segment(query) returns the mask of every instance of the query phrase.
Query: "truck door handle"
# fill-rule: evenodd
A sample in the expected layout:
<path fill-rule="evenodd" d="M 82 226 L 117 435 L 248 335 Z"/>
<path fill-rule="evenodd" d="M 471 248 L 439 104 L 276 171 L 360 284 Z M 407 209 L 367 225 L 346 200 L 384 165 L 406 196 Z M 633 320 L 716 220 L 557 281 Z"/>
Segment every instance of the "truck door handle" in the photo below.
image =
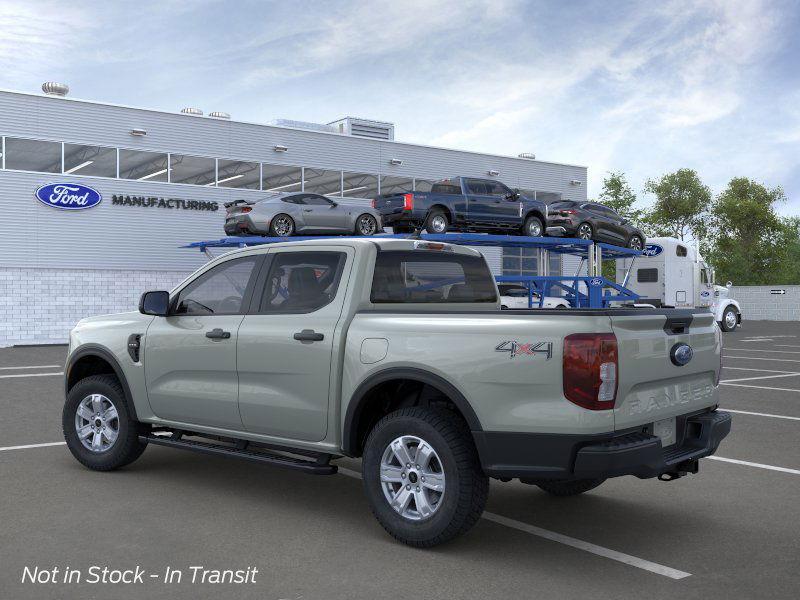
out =
<path fill-rule="evenodd" d="M 212 339 L 228 339 L 231 337 L 231 333 L 227 331 L 224 331 L 220 328 L 216 328 L 212 330 L 205 333 L 205 337 Z"/>
<path fill-rule="evenodd" d="M 322 341 L 324 338 L 324 334 L 313 331 L 315 330 L 305 329 L 301 331 L 294 333 L 293 338 L 299 341 Z"/>
<path fill-rule="evenodd" d="M 312 209 L 303 209 L 303 212 L 311 212 L 314 210 Z"/>

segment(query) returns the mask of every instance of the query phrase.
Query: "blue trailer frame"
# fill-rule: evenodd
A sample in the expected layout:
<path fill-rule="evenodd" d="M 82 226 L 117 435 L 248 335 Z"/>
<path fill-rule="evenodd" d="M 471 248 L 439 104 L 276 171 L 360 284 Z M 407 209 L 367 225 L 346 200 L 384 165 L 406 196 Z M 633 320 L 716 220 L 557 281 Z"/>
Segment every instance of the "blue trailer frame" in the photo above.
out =
<path fill-rule="evenodd" d="M 534 248 L 566 255 L 575 255 L 587 260 L 589 265 L 589 275 L 583 276 L 496 276 L 497 283 L 518 283 L 528 289 L 529 309 L 534 307 L 534 293 L 539 295 L 539 307 L 543 306 L 544 298 L 554 290 L 561 291 L 573 307 L 584 308 L 606 308 L 612 302 L 636 302 L 640 297 L 624 286 L 609 280 L 593 270 L 592 265 L 597 265 L 602 258 L 618 259 L 635 257 L 641 255 L 640 251 L 598 242 L 573 238 L 537 237 L 462 233 L 458 234 L 421 234 L 411 238 L 459 245 L 525 248 Z M 210 256 L 209 248 L 238 248 L 257 245 L 330 238 L 357 237 L 362 236 L 300 236 L 288 238 L 253 236 L 241 236 L 194 242 L 182 247 L 198 249 Z M 363 239 L 385 238 L 409 239 L 409 234 L 381 234 Z"/>

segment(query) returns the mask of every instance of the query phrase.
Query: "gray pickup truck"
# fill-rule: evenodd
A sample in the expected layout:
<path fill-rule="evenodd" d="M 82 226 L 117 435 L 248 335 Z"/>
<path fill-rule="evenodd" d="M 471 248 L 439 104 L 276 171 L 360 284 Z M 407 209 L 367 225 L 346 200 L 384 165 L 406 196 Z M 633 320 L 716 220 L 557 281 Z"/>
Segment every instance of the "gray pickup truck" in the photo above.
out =
<path fill-rule="evenodd" d="M 212 260 L 173 290 L 144 293 L 138 312 L 86 318 L 72 330 L 65 374 L 64 435 L 74 457 L 92 470 L 112 470 L 133 462 L 149 443 L 238 458 L 319 474 L 335 474 L 337 457 L 361 457 L 365 492 L 376 518 L 392 536 L 412 546 L 433 546 L 465 532 L 479 519 L 488 496 L 489 478 L 523 480 L 559 497 L 583 493 L 612 477 L 624 475 L 669 480 L 698 470 L 698 459 L 713 454 L 730 429 L 730 414 L 717 411 L 721 340 L 713 315 L 705 310 L 643 309 L 501 311 L 496 284 L 481 254 L 471 249 L 421 240 L 344 238 L 289 242 L 237 250 Z"/>

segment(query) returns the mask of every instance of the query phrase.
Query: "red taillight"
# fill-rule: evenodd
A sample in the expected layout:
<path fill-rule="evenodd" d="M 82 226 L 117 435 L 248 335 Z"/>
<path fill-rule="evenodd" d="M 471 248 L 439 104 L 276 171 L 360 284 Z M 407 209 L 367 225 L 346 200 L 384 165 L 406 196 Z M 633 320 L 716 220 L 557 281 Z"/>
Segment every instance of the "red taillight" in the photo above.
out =
<path fill-rule="evenodd" d="M 408 194 L 403 194 L 403 198 L 404 202 L 403 206 L 403 210 L 413 210 L 414 201 L 413 198 L 413 194 L 407 193 Z"/>
<path fill-rule="evenodd" d="M 606 410 L 614 408 L 616 398 L 618 371 L 618 350 L 616 336 L 610 333 L 602 334 L 573 334 L 564 338 L 563 369 L 563 384 L 564 394 L 567 399 L 577 405 L 590 410 Z"/>
<path fill-rule="evenodd" d="M 252 207 L 245 207 L 241 208 L 241 213 L 248 213 L 252 211 Z"/>
<path fill-rule="evenodd" d="M 574 214 L 578 213 L 576 212 L 578 211 L 570 209 L 568 210 L 564 210 L 560 211 L 561 213 L 561 215 L 566 216 Z"/>

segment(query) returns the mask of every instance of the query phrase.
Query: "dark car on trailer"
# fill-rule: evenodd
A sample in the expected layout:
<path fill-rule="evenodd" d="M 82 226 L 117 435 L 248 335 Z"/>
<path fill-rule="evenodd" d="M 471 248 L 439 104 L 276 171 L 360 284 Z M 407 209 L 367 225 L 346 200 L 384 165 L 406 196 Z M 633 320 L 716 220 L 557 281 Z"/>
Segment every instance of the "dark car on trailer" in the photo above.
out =
<path fill-rule="evenodd" d="M 435 182 L 428 193 L 419 191 L 381 195 L 373 201 L 373 207 L 380 211 L 384 226 L 391 226 L 395 233 L 411 232 L 416 228 L 423 228 L 429 233 L 441 234 L 450 231 L 461 231 L 514 234 L 537 237 L 545 235 L 547 216 L 547 207 L 545 203 L 522 194 L 495 180 L 463 177 L 456 177 Z"/>
<path fill-rule="evenodd" d="M 598 203 L 563 200 L 558 200 L 549 204 L 547 224 L 549 233 L 559 232 L 566 237 L 585 239 L 590 239 L 639 250 L 644 248 L 646 238 L 645 234 L 627 219 L 608 207 Z"/>

